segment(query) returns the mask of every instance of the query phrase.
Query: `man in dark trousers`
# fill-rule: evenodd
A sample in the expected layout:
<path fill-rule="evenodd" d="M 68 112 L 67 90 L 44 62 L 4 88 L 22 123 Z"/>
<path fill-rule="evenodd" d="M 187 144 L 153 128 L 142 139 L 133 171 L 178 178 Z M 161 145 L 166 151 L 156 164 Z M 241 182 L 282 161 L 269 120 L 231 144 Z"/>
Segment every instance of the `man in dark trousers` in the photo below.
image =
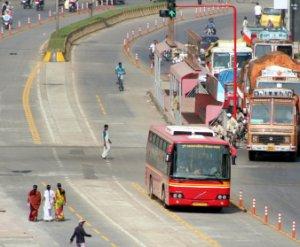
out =
<path fill-rule="evenodd" d="M 75 229 L 73 234 L 70 240 L 70 242 L 71 244 L 76 236 L 76 246 L 79 247 L 86 247 L 85 242 L 85 237 L 92 237 L 92 235 L 86 233 L 83 227 L 85 220 L 79 220 L 79 224 L 78 225 Z"/>

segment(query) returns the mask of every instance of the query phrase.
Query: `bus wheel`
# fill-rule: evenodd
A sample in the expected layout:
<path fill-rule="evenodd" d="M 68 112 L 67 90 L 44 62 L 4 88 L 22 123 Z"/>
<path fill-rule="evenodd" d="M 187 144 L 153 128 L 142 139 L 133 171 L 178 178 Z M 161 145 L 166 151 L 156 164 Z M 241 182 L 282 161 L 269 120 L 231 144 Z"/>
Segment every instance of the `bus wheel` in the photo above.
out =
<path fill-rule="evenodd" d="M 168 205 L 166 203 L 166 199 L 165 190 L 163 186 L 162 191 L 162 193 L 161 198 L 163 207 L 167 209 L 168 207 Z"/>
<path fill-rule="evenodd" d="M 248 156 L 249 160 L 251 161 L 255 161 L 255 160 L 256 156 L 255 158 L 256 154 L 254 151 L 249 151 Z"/>
<path fill-rule="evenodd" d="M 154 199 L 153 188 L 152 176 L 151 178 L 150 176 L 149 181 L 148 194 L 150 198 L 150 199 Z"/>

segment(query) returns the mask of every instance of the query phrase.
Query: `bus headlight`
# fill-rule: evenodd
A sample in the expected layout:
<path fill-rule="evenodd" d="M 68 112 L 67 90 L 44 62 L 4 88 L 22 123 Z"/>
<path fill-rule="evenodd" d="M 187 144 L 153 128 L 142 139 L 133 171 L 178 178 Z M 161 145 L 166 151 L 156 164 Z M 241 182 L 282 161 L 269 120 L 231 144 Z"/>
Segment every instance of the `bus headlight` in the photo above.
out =
<path fill-rule="evenodd" d="M 257 135 L 253 135 L 252 138 L 252 142 L 254 143 L 258 143 L 258 136 Z"/>
<path fill-rule="evenodd" d="M 291 140 L 290 136 L 284 136 L 284 142 L 285 144 L 289 144 Z"/>
<path fill-rule="evenodd" d="M 174 193 L 171 193 L 171 197 L 179 199 L 185 198 L 184 197 L 182 193 L 176 193 L 178 192 Z"/>
<path fill-rule="evenodd" d="M 224 200 L 229 199 L 229 195 L 227 195 L 219 194 L 217 197 L 218 200 Z"/>

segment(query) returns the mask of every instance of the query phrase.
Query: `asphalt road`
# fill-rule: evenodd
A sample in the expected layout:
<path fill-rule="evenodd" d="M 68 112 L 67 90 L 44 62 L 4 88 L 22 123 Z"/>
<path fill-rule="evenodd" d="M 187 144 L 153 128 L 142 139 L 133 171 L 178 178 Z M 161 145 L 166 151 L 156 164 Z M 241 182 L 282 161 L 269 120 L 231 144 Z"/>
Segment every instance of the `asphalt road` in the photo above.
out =
<path fill-rule="evenodd" d="M 151 84 L 151 79 L 127 64 L 126 90 L 123 94 L 119 93 L 114 81 L 113 69 L 116 61 L 124 60 L 121 50 L 122 38 L 129 28 L 140 26 L 140 21 L 130 21 L 95 34 L 75 44 L 72 63 L 64 65 L 57 64 L 48 64 L 43 68 L 37 81 L 34 82 L 30 99 L 30 103 L 43 145 L 33 145 L 29 127 L 23 113 L 22 94 L 25 82 L 33 66 L 39 58 L 39 47 L 48 37 L 54 27 L 53 23 L 17 35 L 9 39 L 1 41 L 1 72 L 0 97 L 1 108 L 0 117 L 0 138 L 1 142 L 0 155 L 0 191 L 1 197 L 0 208 L 7 211 L 1 215 L 4 223 L 0 227 L 0 246 L 67 246 L 69 237 L 79 218 L 84 217 L 88 222 L 86 228 L 93 236 L 88 242 L 89 246 L 267 246 L 296 246 L 296 244 L 232 207 L 219 214 L 204 210 L 165 211 L 158 202 L 150 200 L 145 194 L 143 186 L 145 140 L 150 123 L 163 121 L 145 93 Z M 66 221 L 61 223 L 27 222 L 26 194 L 34 182 L 43 190 L 46 183 L 54 185 L 60 181 L 67 190 L 68 204 L 66 208 Z M 112 159 L 105 161 L 101 160 L 99 142 L 101 129 L 104 123 L 110 123 L 113 144 Z M 56 72 L 61 70 L 60 66 L 64 66 L 62 77 Z M 69 18 L 64 22 L 71 22 L 75 19 Z"/>

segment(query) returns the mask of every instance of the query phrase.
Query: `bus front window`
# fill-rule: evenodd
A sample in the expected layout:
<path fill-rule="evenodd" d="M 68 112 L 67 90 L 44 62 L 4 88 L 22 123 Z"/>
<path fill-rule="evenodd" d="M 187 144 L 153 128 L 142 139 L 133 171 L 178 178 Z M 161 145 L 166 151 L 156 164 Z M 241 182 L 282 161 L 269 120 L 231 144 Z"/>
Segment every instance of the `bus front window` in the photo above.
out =
<path fill-rule="evenodd" d="M 173 178 L 198 179 L 230 179 L 230 170 L 229 153 L 228 148 L 224 146 L 214 145 L 190 144 L 177 144 L 176 149 L 172 175 Z"/>
<path fill-rule="evenodd" d="M 252 53 L 250 52 L 238 52 L 237 55 L 237 60 L 238 68 L 242 68 L 246 62 L 250 60 L 252 57 Z M 233 62 L 233 58 L 232 56 L 232 60 Z"/>
<path fill-rule="evenodd" d="M 273 121 L 276 124 L 292 124 L 293 122 L 293 105 L 291 104 L 284 103 L 274 102 L 274 106 Z"/>
<path fill-rule="evenodd" d="M 265 101 L 267 102 L 255 102 L 252 107 L 251 115 L 251 119 L 250 123 L 253 124 L 263 124 L 270 123 L 271 117 L 270 113 L 271 111 L 271 106 L 270 101 Z"/>
<path fill-rule="evenodd" d="M 230 64 L 230 54 L 228 53 L 214 53 L 213 56 L 213 62 L 212 66 L 215 68 L 229 68 Z"/>

